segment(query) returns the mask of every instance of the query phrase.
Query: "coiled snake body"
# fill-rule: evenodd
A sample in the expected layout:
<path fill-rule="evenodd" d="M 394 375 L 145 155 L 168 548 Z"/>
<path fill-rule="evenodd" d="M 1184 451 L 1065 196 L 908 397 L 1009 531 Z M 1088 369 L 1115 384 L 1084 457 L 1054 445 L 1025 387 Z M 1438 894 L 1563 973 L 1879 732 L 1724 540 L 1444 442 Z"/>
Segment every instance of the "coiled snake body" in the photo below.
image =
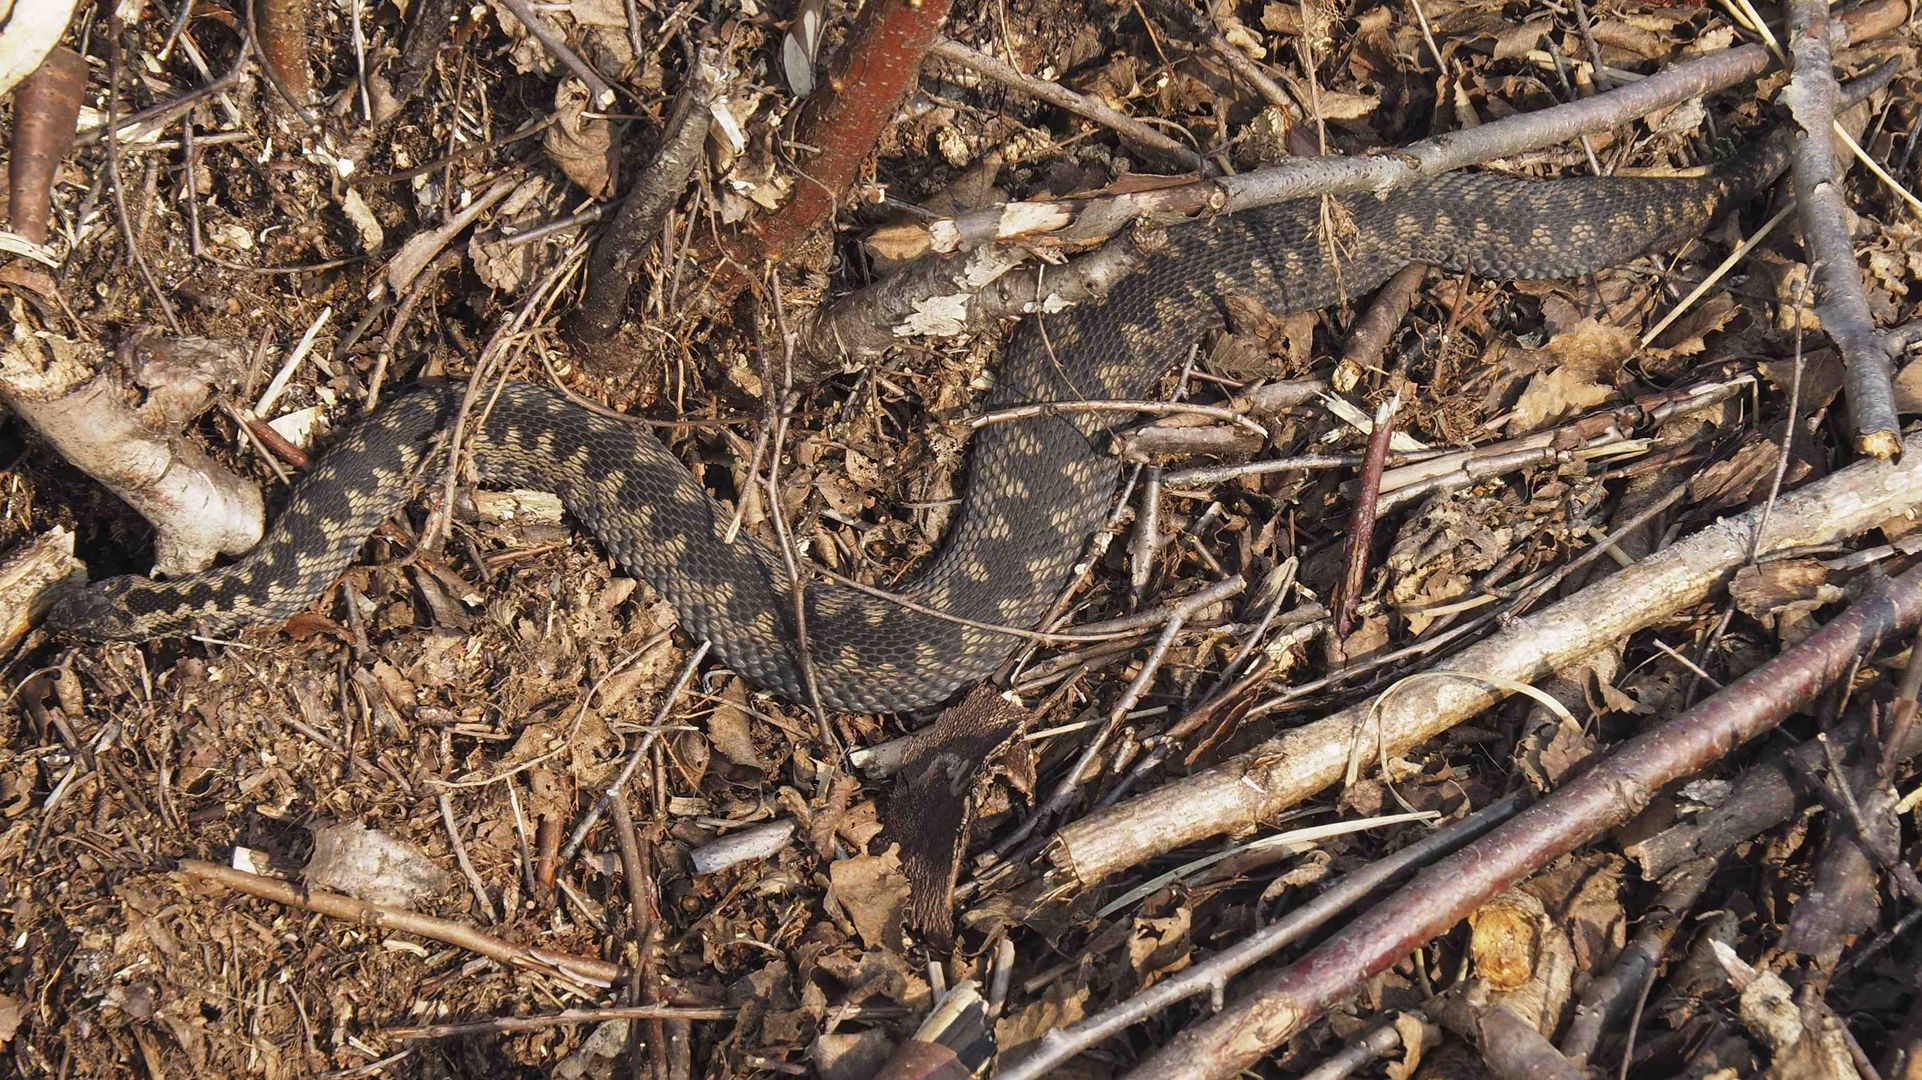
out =
<path fill-rule="evenodd" d="M 1411 261 L 1498 278 L 1566 278 L 1623 262 L 1687 236 L 1780 171 L 1785 154 L 1779 138 L 1759 142 L 1707 178 L 1527 180 L 1485 173 L 1446 173 L 1390 194 L 1340 197 L 1354 229 L 1330 244 L 1318 237 L 1319 201 L 1285 203 L 1170 230 L 1165 246 L 1099 304 L 1024 322 L 1005 352 L 988 409 L 1029 402 L 1140 398 L 1203 331 L 1219 322 L 1215 296 L 1246 294 L 1277 314 L 1312 310 L 1370 290 Z M 805 701 L 787 572 L 779 555 L 748 537 L 722 540 L 729 513 L 645 429 L 594 414 L 532 384 L 509 384 L 473 440 L 474 462 L 488 484 L 551 489 L 629 571 L 648 579 L 678 611 L 683 627 L 752 683 Z M 62 598 L 49 616 L 56 628 L 86 638 L 147 638 L 281 620 L 303 609 L 350 564 L 371 530 L 408 500 L 413 476 L 459 403 L 460 389 L 433 385 L 394 400 L 349 434 L 306 475 L 260 545 L 230 565 L 168 583 L 124 576 Z M 1113 420 L 1073 413 L 988 426 L 975 435 L 966 496 L 937 555 L 893 591 L 920 607 L 980 624 L 1033 627 L 1105 515 L 1119 468 L 1100 438 Z M 820 701 L 845 709 L 892 711 L 933 704 L 992 672 L 1017 642 L 1007 634 L 942 618 L 842 586 L 808 583 L 804 625 Z"/>

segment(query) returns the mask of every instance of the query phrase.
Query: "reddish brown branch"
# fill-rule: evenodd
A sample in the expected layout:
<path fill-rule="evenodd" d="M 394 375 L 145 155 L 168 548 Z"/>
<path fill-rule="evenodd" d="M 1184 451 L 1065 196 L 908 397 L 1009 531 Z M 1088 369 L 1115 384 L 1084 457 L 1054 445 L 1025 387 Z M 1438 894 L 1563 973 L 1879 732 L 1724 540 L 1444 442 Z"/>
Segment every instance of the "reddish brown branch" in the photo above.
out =
<path fill-rule="evenodd" d="M 1345 638 L 1353 628 L 1353 614 L 1363 589 L 1372 551 L 1382 476 L 1394 428 L 1394 421 L 1399 399 L 1392 397 L 1378 408 L 1364 458 L 1357 494 L 1349 525 L 1344 575 L 1333 610 L 1333 620 L 1337 638 Z"/>
<path fill-rule="evenodd" d="M 1645 809 L 1662 787 L 1702 769 L 1782 721 L 1838 679 L 1890 635 L 1907 630 L 1922 616 L 1922 567 L 1878 586 L 1808 639 L 1667 724 L 1629 741 L 1583 776 L 1458 853 L 1422 872 L 1412 883 L 1292 965 L 1267 978 L 1218 1016 L 1178 1036 L 1135 1070 L 1134 1077 L 1229 1077 L 1299 1032 L 1365 982 L 1460 921 L 1490 897 Z"/>
<path fill-rule="evenodd" d="M 802 239 L 828 220 L 867 162 L 898 106 L 918 78 L 923 59 L 939 33 L 952 0 L 872 0 L 864 8 L 848 42 L 803 109 L 790 142 L 800 149 L 794 193 L 780 208 L 736 235 L 725 254 L 725 268 L 719 272 L 714 288 L 717 300 L 724 305 L 762 266 L 782 261 Z"/>
<path fill-rule="evenodd" d="M 265 67 L 296 109 L 304 108 L 313 101 L 312 80 L 308 60 L 311 15 L 308 0 L 258 0 L 257 25 L 259 44 Z"/>
<path fill-rule="evenodd" d="M 83 58 L 68 48 L 58 46 L 20 87 L 14 104 L 17 127 L 9 175 L 9 218 L 12 230 L 38 245 L 47 241 L 52 191 L 58 169 L 73 144 L 78 114 L 86 84 L 87 68 Z"/>

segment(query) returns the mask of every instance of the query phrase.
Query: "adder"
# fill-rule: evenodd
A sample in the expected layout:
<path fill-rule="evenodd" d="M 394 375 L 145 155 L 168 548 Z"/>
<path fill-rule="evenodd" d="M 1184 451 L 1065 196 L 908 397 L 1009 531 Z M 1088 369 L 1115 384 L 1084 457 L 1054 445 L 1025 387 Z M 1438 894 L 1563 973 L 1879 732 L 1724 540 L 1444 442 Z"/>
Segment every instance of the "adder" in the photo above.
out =
<path fill-rule="evenodd" d="M 1161 250 L 1099 303 L 1024 321 L 1005 350 L 987 410 L 1033 402 L 1142 398 L 1200 334 L 1219 323 L 1217 296 L 1248 295 L 1276 315 L 1311 310 L 1369 291 L 1411 261 L 1501 278 L 1566 278 L 1622 263 L 1691 236 L 1780 173 L 1786 160 L 1785 138 L 1758 139 L 1711 176 L 1696 178 L 1571 178 L 1540 181 L 1478 171 L 1441 174 L 1388 194 L 1339 197 L 1353 230 L 1333 244 L 1319 235 L 1320 200 L 1284 203 L 1173 228 Z M 974 438 L 965 496 L 938 551 L 892 591 L 910 604 L 830 583 L 808 582 L 803 615 L 815 687 L 825 706 L 893 712 L 938 703 L 993 672 L 1018 642 L 1000 627 L 1033 628 L 1103 520 L 1120 468 L 1104 444 L 1113 416 L 1079 412 L 986 426 Z M 746 535 L 725 539 L 730 514 L 645 428 L 586 411 L 538 384 L 507 384 L 471 441 L 473 461 L 486 484 L 553 490 L 626 570 L 647 579 L 677 610 L 683 628 L 754 685 L 806 701 L 791 586 L 780 553 Z M 84 638 L 138 639 L 280 621 L 308 607 L 353 561 L 371 530 L 409 501 L 411 479 L 460 404 L 460 388 L 434 384 L 394 399 L 342 438 L 301 480 L 261 543 L 231 564 L 173 581 L 122 576 L 60 598 L 49 615 L 56 628 Z"/>

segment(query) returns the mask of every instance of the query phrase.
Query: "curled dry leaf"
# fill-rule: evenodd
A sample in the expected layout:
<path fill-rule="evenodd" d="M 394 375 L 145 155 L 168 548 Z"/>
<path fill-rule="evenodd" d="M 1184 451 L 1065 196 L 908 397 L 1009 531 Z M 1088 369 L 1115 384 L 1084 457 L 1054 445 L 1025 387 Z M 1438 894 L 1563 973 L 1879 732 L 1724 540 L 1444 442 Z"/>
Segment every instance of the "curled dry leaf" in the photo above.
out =
<path fill-rule="evenodd" d="M 556 90 L 554 120 L 543 135 L 543 149 L 569 179 L 596 198 L 606 198 L 613 193 L 613 146 L 611 121 L 593 113 L 592 92 L 578 78 L 561 80 Z"/>
<path fill-rule="evenodd" d="M 908 907 L 909 885 L 898 856 L 891 850 L 879 856 L 858 855 L 836 861 L 829 868 L 829 897 L 848 917 L 866 946 L 898 953 L 905 948 L 904 926 Z"/>

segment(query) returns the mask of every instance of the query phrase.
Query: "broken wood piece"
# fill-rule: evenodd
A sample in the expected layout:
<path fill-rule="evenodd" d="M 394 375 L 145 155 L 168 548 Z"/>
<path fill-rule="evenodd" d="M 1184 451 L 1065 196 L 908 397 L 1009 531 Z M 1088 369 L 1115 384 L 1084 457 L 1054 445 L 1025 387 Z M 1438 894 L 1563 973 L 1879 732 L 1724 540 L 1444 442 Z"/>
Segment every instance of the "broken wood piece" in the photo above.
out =
<path fill-rule="evenodd" d="M 149 412 L 128 407 L 137 380 L 97 344 L 37 333 L 17 321 L 0 348 L 0 398 L 68 461 L 103 484 L 155 526 L 155 572 L 170 576 L 205 570 L 221 554 L 239 554 L 253 547 L 263 534 L 264 506 L 258 486 L 220 465 L 177 429 L 184 420 L 174 400 Z"/>
<path fill-rule="evenodd" d="M 0 556 L 0 652 L 7 652 L 20 642 L 52 602 L 53 586 L 69 580 L 85 582 L 85 566 L 74 557 L 74 535 L 64 528 L 56 527 L 16 546 Z"/>

